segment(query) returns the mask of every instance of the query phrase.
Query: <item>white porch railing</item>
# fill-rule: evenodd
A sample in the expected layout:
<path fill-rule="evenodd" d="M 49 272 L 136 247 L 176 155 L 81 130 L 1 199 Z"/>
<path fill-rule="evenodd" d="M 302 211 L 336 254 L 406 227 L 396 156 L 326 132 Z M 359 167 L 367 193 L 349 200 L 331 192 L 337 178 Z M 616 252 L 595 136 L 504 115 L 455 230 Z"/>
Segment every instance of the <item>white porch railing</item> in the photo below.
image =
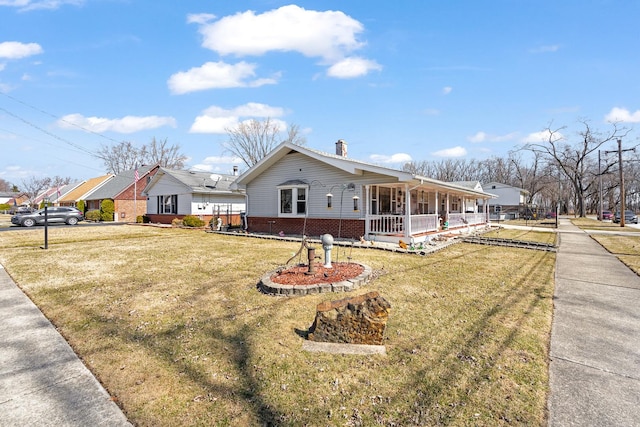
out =
<path fill-rule="evenodd" d="M 412 234 L 418 234 L 431 231 L 437 231 L 439 226 L 439 219 L 437 215 L 433 214 L 425 214 L 421 215 L 411 215 L 411 230 Z"/>
<path fill-rule="evenodd" d="M 460 227 L 467 225 L 465 222 L 466 222 L 465 218 L 465 214 L 461 213 L 449 213 L 448 218 L 448 226 L 449 228 Z"/>
<path fill-rule="evenodd" d="M 367 219 L 369 226 L 369 234 L 386 235 L 405 236 L 405 216 L 401 215 L 368 215 Z M 411 235 L 416 235 L 428 232 L 438 231 L 440 224 L 439 217 L 434 214 L 425 214 L 421 215 L 410 215 Z M 450 228 L 481 224 L 485 223 L 485 216 L 481 213 L 449 213 L 448 220 L 448 227 Z"/>
<path fill-rule="evenodd" d="M 485 214 L 481 213 L 467 213 L 466 215 L 465 213 L 465 218 L 467 221 L 469 225 L 471 225 L 482 224 L 486 222 L 485 218 Z"/>
<path fill-rule="evenodd" d="M 404 234 L 404 216 L 396 215 L 369 215 L 368 217 L 370 233 L 391 235 L 396 234 Z"/>

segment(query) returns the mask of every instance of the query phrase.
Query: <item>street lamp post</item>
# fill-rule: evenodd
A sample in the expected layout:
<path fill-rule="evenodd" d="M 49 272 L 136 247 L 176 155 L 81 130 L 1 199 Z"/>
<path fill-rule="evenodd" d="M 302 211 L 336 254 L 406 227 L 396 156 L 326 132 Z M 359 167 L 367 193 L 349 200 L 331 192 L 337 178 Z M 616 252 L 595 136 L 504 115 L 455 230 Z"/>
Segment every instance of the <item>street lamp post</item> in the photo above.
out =
<path fill-rule="evenodd" d="M 44 220 L 45 218 L 44 225 L 44 246 L 40 247 L 43 249 L 48 249 L 48 211 L 49 199 L 50 198 L 46 197 L 43 199 L 44 207 Z"/>

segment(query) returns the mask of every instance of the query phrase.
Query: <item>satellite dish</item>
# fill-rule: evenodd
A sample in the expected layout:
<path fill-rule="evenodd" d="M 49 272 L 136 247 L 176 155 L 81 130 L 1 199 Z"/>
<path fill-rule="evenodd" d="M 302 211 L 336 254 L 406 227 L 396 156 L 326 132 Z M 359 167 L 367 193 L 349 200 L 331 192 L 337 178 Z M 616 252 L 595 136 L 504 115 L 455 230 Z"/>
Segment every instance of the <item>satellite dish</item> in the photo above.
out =
<path fill-rule="evenodd" d="M 222 179 L 222 176 L 217 174 L 211 174 L 210 177 L 211 180 L 216 181 L 220 181 L 218 180 Z"/>

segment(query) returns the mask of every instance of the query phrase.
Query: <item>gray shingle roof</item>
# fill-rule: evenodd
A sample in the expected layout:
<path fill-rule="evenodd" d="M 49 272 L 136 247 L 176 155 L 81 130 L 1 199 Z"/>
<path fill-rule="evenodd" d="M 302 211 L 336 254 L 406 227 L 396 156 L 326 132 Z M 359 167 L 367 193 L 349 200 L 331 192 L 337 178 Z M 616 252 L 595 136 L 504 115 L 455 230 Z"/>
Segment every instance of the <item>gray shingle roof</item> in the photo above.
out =
<path fill-rule="evenodd" d="M 124 171 L 114 177 L 87 197 L 88 200 L 94 200 L 113 199 L 115 198 L 126 189 L 134 184 L 135 169 Z M 142 178 L 151 170 L 157 166 L 155 165 L 145 166 L 147 165 L 138 167 L 138 171 L 140 179 L 137 184 L 142 189 L 146 184 L 146 180 Z"/>
<path fill-rule="evenodd" d="M 213 174 L 210 172 L 205 172 L 181 170 L 174 170 L 161 168 L 161 171 L 173 177 L 184 185 L 189 187 L 193 192 L 202 193 L 206 193 L 227 192 L 231 191 L 230 186 L 238 176 L 222 174 Z"/>

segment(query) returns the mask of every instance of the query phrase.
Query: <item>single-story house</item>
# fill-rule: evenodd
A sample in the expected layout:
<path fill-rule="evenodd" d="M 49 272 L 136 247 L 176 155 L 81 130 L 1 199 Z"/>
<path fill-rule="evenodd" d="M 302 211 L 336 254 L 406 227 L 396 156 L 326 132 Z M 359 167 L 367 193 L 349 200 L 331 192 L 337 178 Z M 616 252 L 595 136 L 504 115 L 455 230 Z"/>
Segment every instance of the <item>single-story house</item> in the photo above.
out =
<path fill-rule="evenodd" d="M 116 175 L 101 186 L 96 188 L 85 196 L 85 210 L 99 210 L 103 200 L 112 200 L 114 203 L 114 221 L 135 222 L 137 217 L 146 214 L 146 209 L 147 199 L 142 192 L 160 166 L 157 164 L 153 165 L 144 165 L 137 168 L 124 171 Z"/>
<path fill-rule="evenodd" d="M 245 211 L 246 199 L 243 191 L 234 190 L 230 188 L 231 184 L 237 177 L 236 175 L 214 174 L 207 172 L 168 169 L 160 167 L 143 190 L 143 194 L 147 199 L 147 208 L 146 215 L 151 222 L 169 224 L 176 218 L 182 218 L 187 215 L 193 215 L 208 222 L 213 218 L 221 218 L 224 225 L 242 225 L 241 214 Z"/>
<path fill-rule="evenodd" d="M 256 164 L 239 176 L 232 187 L 246 191 L 248 232 L 275 233 L 316 236 L 328 233 L 339 239 L 361 239 L 394 242 L 404 241 L 415 243 L 427 240 L 429 236 L 447 229 L 484 227 L 489 221 L 488 211 L 479 211 L 477 200 L 487 201 L 494 196 L 484 192 L 477 182 L 470 186 L 443 182 L 434 179 L 347 158 L 346 142 L 339 140 L 336 144 L 336 154 L 330 154 L 287 142 L 283 142 Z"/>
<path fill-rule="evenodd" d="M 108 174 L 102 176 L 91 178 L 82 182 L 74 188 L 57 198 L 56 202 L 58 206 L 69 206 L 76 207 L 78 202 L 81 200 L 86 200 L 87 195 L 99 188 L 115 176 L 114 174 Z"/>

